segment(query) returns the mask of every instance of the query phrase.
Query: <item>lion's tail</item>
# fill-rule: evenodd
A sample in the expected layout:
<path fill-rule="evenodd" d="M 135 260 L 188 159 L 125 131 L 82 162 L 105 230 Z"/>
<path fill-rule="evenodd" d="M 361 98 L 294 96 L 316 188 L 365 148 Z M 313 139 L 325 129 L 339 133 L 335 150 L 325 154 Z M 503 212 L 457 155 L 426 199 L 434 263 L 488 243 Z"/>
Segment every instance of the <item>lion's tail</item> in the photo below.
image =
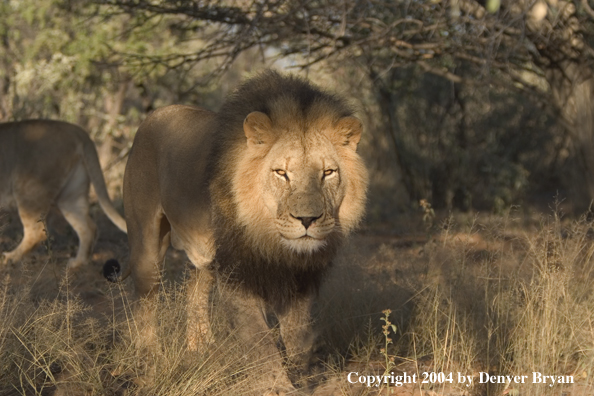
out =
<path fill-rule="evenodd" d="M 84 162 L 92 184 L 95 190 L 100 205 L 107 217 L 123 232 L 127 232 L 127 228 L 125 220 L 117 211 L 114 207 L 109 197 L 104 179 L 95 145 L 85 132 L 82 141 L 83 141 Z"/>
<path fill-rule="evenodd" d="M 118 261 L 114 259 L 108 259 L 103 266 L 103 276 L 109 281 L 115 283 L 125 280 L 131 273 L 130 267 L 128 267 L 124 273 L 121 273 L 121 267 Z"/>

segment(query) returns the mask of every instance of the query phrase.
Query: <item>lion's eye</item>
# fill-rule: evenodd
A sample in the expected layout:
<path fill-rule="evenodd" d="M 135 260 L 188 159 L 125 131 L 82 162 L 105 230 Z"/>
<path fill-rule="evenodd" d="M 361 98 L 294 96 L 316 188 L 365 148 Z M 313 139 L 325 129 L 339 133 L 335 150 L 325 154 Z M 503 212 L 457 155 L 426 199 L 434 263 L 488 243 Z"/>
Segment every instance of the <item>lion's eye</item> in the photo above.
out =
<path fill-rule="evenodd" d="M 287 172 L 281 169 L 275 169 L 274 172 L 278 175 L 282 177 L 286 180 L 288 180 Z"/>
<path fill-rule="evenodd" d="M 325 169 L 323 173 L 324 177 L 327 177 L 332 175 L 337 171 L 334 169 Z"/>

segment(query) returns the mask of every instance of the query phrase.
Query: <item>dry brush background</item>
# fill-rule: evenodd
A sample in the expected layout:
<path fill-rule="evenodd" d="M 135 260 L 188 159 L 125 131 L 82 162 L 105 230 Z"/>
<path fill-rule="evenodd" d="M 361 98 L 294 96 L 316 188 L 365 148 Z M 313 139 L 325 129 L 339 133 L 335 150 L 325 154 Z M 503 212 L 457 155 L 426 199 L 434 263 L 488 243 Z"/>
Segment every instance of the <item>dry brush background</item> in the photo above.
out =
<path fill-rule="evenodd" d="M 311 382 L 314 395 L 589 395 L 593 393 L 594 348 L 593 233 L 589 206 L 593 197 L 594 117 L 592 112 L 594 13 L 588 0 L 488 1 L 461 0 L 339 1 L 127 1 L 20 0 L 0 3 L 0 121 L 45 117 L 70 121 L 85 127 L 97 144 L 112 197 L 121 210 L 121 181 L 128 151 L 138 124 L 154 108 L 173 103 L 197 104 L 216 110 L 226 94 L 242 79 L 267 66 L 300 74 L 351 99 L 365 123 L 366 134 L 360 148 L 372 175 L 366 222 L 342 251 L 321 292 L 316 317 L 319 340 Z M 162 354 L 153 357 L 156 369 L 152 380 L 146 380 L 147 364 L 134 348 L 136 329 L 130 314 L 131 284 L 110 285 L 101 277 L 101 266 L 107 258 L 127 259 L 126 240 L 96 206 L 92 212 L 100 230 L 91 264 L 66 277 L 64 264 L 76 249 L 76 235 L 56 212 L 46 218 L 50 240 L 21 263 L 0 268 L 0 395 L 258 395 L 258 365 L 230 335 L 211 349 L 192 354 L 185 351 L 184 271 L 187 258 L 175 251 L 169 252 L 159 307 Z M 385 372 L 529 375 L 535 370 L 548 375 L 573 375 L 575 385 L 479 384 L 469 387 L 455 383 L 369 388 L 347 382 L 348 372 L 379 376 Z M 23 234 L 15 212 L 6 207 L 0 214 L 0 252 L 13 248 Z M 386 308 L 391 310 L 387 336 L 383 328 Z"/>

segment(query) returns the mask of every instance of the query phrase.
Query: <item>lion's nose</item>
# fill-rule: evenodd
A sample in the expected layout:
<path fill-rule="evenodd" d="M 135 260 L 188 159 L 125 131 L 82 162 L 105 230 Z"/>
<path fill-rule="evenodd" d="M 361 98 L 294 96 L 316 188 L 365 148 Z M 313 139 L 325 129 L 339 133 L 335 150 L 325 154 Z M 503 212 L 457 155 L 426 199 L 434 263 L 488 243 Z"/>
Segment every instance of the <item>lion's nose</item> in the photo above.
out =
<path fill-rule="evenodd" d="M 301 222 L 305 228 L 306 229 L 310 228 L 309 227 L 313 222 L 321 217 L 321 215 L 316 217 L 301 217 L 290 215 L 293 217 L 301 221 Z"/>

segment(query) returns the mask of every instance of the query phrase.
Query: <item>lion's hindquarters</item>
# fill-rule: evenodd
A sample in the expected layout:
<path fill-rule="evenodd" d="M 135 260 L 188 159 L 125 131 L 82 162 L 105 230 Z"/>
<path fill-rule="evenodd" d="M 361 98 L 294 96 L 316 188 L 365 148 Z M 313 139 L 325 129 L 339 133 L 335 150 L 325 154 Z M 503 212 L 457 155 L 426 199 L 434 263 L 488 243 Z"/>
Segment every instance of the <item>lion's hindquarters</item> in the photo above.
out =
<path fill-rule="evenodd" d="M 128 267 L 133 279 L 136 294 L 140 302 L 134 315 L 140 315 L 142 322 L 148 327 L 153 326 L 152 332 L 156 334 L 155 306 L 157 299 L 161 272 L 166 252 L 171 242 L 177 248 L 186 249 L 189 239 L 184 227 L 177 227 L 179 223 L 185 221 L 195 227 L 196 221 L 190 221 L 194 212 L 190 205 L 196 204 L 195 194 L 187 193 L 198 181 L 184 169 L 174 168 L 180 164 L 186 166 L 197 161 L 195 151 L 190 158 L 178 152 L 187 146 L 184 142 L 183 131 L 196 127 L 196 123 L 188 122 L 184 116 L 193 111 L 188 107 L 170 106 L 156 111 L 148 117 L 138 129 L 128 160 L 124 177 L 124 207 L 127 225 L 130 256 Z M 211 339 L 207 320 L 209 307 L 209 291 L 213 276 L 207 271 L 194 271 L 187 286 L 187 308 L 188 312 L 187 333 L 187 345 L 190 350 L 197 350 Z M 207 250 L 188 251 L 188 256 L 195 261 L 195 257 L 203 257 Z M 199 267 L 205 267 L 201 261 Z M 191 243 L 198 242 L 191 238 Z"/>
<path fill-rule="evenodd" d="M 199 153 L 209 150 L 203 129 L 214 113 L 186 106 L 169 106 L 157 110 L 148 117 L 138 129 L 128 161 L 124 177 L 124 206 L 128 230 L 128 237 L 131 253 L 130 266 L 138 294 L 142 296 L 153 291 L 159 278 L 159 272 L 165 252 L 172 239 L 176 247 L 187 250 L 187 245 L 200 242 L 193 239 L 197 233 L 193 232 L 193 228 L 208 222 L 208 217 L 194 218 L 197 213 L 204 213 L 205 209 L 196 209 L 195 205 L 208 207 L 208 199 L 200 199 L 199 191 L 206 189 L 200 179 L 205 172 L 206 161 Z M 199 256 L 192 251 L 188 251 L 189 257 Z M 196 252 L 204 255 L 209 251 L 205 250 Z M 181 230 L 184 237 L 179 238 Z"/>
<path fill-rule="evenodd" d="M 78 253 L 69 263 L 69 268 L 75 267 L 89 260 L 90 255 L 96 232 L 96 226 L 89 216 L 89 187 L 92 180 L 102 207 L 106 196 L 109 205 L 121 220 L 120 229 L 124 222 L 112 206 L 106 191 L 94 144 L 84 130 L 78 126 L 64 122 L 47 120 L 31 120 L 11 123 L 1 124 L 3 136 L 11 136 L 10 142 L 14 153 L 8 157 L 11 165 L 12 194 L 24 227 L 24 238 L 14 251 L 5 254 L 10 260 L 17 261 L 25 254 L 46 237 L 42 221 L 52 205 L 56 205 L 77 234 L 79 241 Z M 97 164 L 87 166 L 89 151 Z"/>
<path fill-rule="evenodd" d="M 7 175 L 11 184 L 12 199 L 15 203 L 24 229 L 24 234 L 23 238 L 17 247 L 3 255 L 7 261 L 18 261 L 39 243 L 47 238 L 44 221 L 51 207 L 56 201 L 60 193 L 77 163 L 78 159 L 76 155 L 76 142 L 71 139 L 70 135 L 59 130 L 57 136 L 51 136 L 52 127 L 41 122 L 33 135 L 28 123 L 16 123 L 2 124 L 3 128 L 10 127 L 8 131 L 14 138 L 11 140 L 13 155 L 9 156 L 11 174 Z"/>

